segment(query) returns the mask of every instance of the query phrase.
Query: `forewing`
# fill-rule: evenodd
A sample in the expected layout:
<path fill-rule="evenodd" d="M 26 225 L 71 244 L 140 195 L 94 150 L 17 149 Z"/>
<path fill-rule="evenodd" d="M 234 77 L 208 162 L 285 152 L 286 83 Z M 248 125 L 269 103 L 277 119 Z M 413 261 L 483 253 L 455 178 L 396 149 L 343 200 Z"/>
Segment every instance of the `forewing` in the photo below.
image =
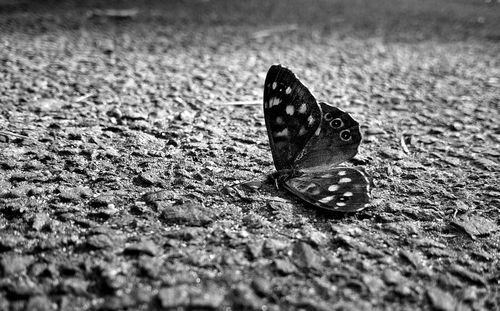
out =
<path fill-rule="evenodd" d="M 306 171 L 323 171 L 328 170 L 349 159 L 356 155 L 361 139 L 361 134 L 359 128 L 359 124 L 347 113 L 337 108 L 324 103 L 320 103 L 322 114 L 321 125 L 307 143 L 302 152 L 295 160 L 295 166 Z"/>
<path fill-rule="evenodd" d="M 273 65 L 269 70 L 266 77 L 264 89 L 264 115 L 274 163 L 277 170 L 290 169 L 294 167 L 295 160 L 302 151 L 319 126 L 321 121 L 321 110 L 314 97 L 310 92 L 298 79 L 290 70 L 280 65 Z"/>
<path fill-rule="evenodd" d="M 331 211 L 342 212 L 355 212 L 363 209 L 369 204 L 370 196 L 370 180 L 363 170 L 352 168 L 336 168 L 327 172 L 319 173 L 306 173 L 300 176 L 289 179 L 284 182 L 285 188 L 303 200 L 318 207 Z"/>

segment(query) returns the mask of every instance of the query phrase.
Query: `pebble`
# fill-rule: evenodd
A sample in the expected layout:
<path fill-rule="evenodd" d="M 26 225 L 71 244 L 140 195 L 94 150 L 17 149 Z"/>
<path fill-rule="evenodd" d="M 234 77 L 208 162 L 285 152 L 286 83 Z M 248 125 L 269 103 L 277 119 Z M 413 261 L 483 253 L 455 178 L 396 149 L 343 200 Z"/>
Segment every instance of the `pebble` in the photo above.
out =
<path fill-rule="evenodd" d="M 272 290 L 272 286 L 270 281 L 266 279 L 261 277 L 256 277 L 258 278 L 253 279 L 251 285 L 255 292 L 259 295 L 265 297 L 269 297 L 273 294 Z"/>
<path fill-rule="evenodd" d="M 90 205 L 94 207 L 104 207 L 114 203 L 116 199 L 114 195 L 112 194 L 101 194 L 91 200 Z"/>
<path fill-rule="evenodd" d="M 57 310 L 57 304 L 53 303 L 47 296 L 39 295 L 40 296 L 36 296 L 30 297 L 30 298 L 26 304 L 24 311 L 46 311 Z"/>
<path fill-rule="evenodd" d="M 236 287 L 232 292 L 229 299 L 233 302 L 232 303 L 234 310 L 261 310 L 264 304 L 263 302 L 248 285 L 240 283 Z"/>
<path fill-rule="evenodd" d="M 297 272 L 297 270 L 296 266 L 287 259 L 275 259 L 273 262 L 275 267 L 277 271 L 278 272 L 284 275 L 288 275 Z"/>
<path fill-rule="evenodd" d="M 27 268 L 34 260 L 33 256 L 6 255 L 2 255 L 0 259 L 0 274 L 6 277 L 10 277 L 19 274 L 24 274 Z"/>
<path fill-rule="evenodd" d="M 143 195 L 143 200 L 147 203 L 153 203 L 157 201 L 161 201 L 172 200 L 174 196 L 172 192 L 168 190 L 160 190 L 162 191 L 148 192 Z"/>
<path fill-rule="evenodd" d="M 463 278 L 469 281 L 478 285 L 486 286 L 487 283 L 485 279 L 477 273 L 470 271 L 463 267 L 456 264 L 454 264 L 450 266 L 450 272 Z"/>
<path fill-rule="evenodd" d="M 141 241 L 136 243 L 129 244 L 129 245 L 125 247 L 124 252 L 125 254 L 132 255 L 138 255 L 145 254 L 150 256 L 154 256 L 158 254 L 160 252 L 160 248 L 158 247 L 156 243 L 151 240 L 150 240 L 145 239 Z"/>
<path fill-rule="evenodd" d="M 322 265 L 321 262 L 321 258 L 313 248 L 308 244 L 304 242 L 299 242 L 294 245 L 293 251 L 293 256 L 294 262 L 298 267 L 311 269 L 320 270 Z"/>
<path fill-rule="evenodd" d="M 24 242 L 25 238 L 21 236 L 7 233 L 0 233 L 0 253 L 14 249 L 16 246 Z"/>
<path fill-rule="evenodd" d="M 286 242 L 270 238 L 272 239 L 269 239 L 265 240 L 263 247 L 263 254 L 266 256 L 274 257 L 275 256 L 281 251 L 285 250 L 288 246 L 289 244 Z"/>
<path fill-rule="evenodd" d="M 263 247 L 264 243 L 263 241 L 252 241 L 248 243 L 247 244 L 247 250 L 250 256 L 250 259 L 254 260 L 258 258 L 262 255 L 263 251 Z"/>
<path fill-rule="evenodd" d="M 107 234 L 96 234 L 96 235 L 92 235 L 87 238 L 86 242 L 87 246 L 91 249 L 102 249 L 111 248 L 114 244 L 114 243 Z"/>
<path fill-rule="evenodd" d="M 212 222 L 215 215 L 211 210 L 204 207 L 201 203 L 189 202 L 182 204 L 172 204 L 164 202 L 157 202 L 157 208 L 161 213 L 161 220 L 166 224 L 172 225 L 177 224 L 181 224 L 193 226 L 204 226 Z"/>
<path fill-rule="evenodd" d="M 189 288 L 185 285 L 178 286 L 170 287 L 160 289 L 158 293 L 158 298 L 160 307 L 167 309 L 171 308 L 170 309 L 188 306 L 190 301 L 189 294 Z"/>
<path fill-rule="evenodd" d="M 452 221 L 451 223 L 456 226 L 464 230 L 468 234 L 472 237 L 479 236 L 486 236 L 493 232 L 499 230 L 499 227 L 492 221 L 484 217 L 478 216 L 465 216 L 457 220 Z"/>
<path fill-rule="evenodd" d="M 45 225 L 49 223 L 50 219 L 49 215 L 47 213 L 41 212 L 35 214 L 32 220 L 32 228 L 36 230 L 36 231 L 40 231 Z"/>
<path fill-rule="evenodd" d="M 442 311 L 454 311 L 457 304 L 456 300 L 451 294 L 440 289 L 435 287 L 429 287 L 426 292 L 427 296 L 429 299 L 431 306 L 433 310 Z"/>
<path fill-rule="evenodd" d="M 399 271 L 394 270 L 390 269 L 385 269 L 382 275 L 382 279 L 384 280 L 386 284 L 391 285 L 395 285 L 399 284 L 403 282 L 403 277 Z"/>

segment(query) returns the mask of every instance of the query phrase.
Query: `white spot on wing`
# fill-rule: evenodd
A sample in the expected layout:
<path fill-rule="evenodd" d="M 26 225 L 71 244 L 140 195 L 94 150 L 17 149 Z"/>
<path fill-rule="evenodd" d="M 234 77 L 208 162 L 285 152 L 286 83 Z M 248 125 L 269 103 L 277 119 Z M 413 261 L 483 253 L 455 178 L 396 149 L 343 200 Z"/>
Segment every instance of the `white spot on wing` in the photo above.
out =
<path fill-rule="evenodd" d="M 321 127 L 318 127 L 318 128 L 315 133 L 316 136 L 319 136 L 321 131 Z"/>
<path fill-rule="evenodd" d="M 273 82 L 272 87 L 273 90 L 276 89 L 277 85 L 277 83 L 275 82 Z"/>
<path fill-rule="evenodd" d="M 352 179 L 347 177 L 343 177 L 345 178 L 341 178 L 339 181 L 339 183 L 348 183 L 352 181 Z"/>
<path fill-rule="evenodd" d="M 313 195 L 317 195 L 322 192 L 321 191 L 319 188 L 315 188 L 313 189 L 311 190 L 313 191 L 308 191 Z"/>
<path fill-rule="evenodd" d="M 307 106 L 304 102 L 299 108 L 298 112 L 302 114 L 306 113 L 307 111 Z"/>
<path fill-rule="evenodd" d="M 288 128 L 285 128 L 285 129 L 279 132 L 275 132 L 274 135 L 276 137 L 282 137 L 287 136 L 289 135 Z"/>
<path fill-rule="evenodd" d="M 334 196 L 328 196 L 330 197 L 326 197 L 317 201 L 321 202 L 319 203 L 327 203 L 333 200 L 334 198 Z"/>
<path fill-rule="evenodd" d="M 295 111 L 295 109 L 293 105 L 288 105 L 286 108 L 286 113 L 290 115 L 293 115 Z"/>
<path fill-rule="evenodd" d="M 337 202 L 336 205 L 340 207 L 342 207 L 346 205 L 346 203 L 342 202 Z"/>
<path fill-rule="evenodd" d="M 315 120 L 313 116 L 311 115 L 310 115 L 307 120 L 309 125 L 312 125 L 313 124 Z"/>
<path fill-rule="evenodd" d="M 304 126 L 302 126 L 299 131 L 298 135 L 301 136 L 307 133 L 307 131 Z"/>
<path fill-rule="evenodd" d="M 287 87 L 286 92 L 285 90 L 286 94 L 290 94 L 291 92 L 292 91 L 290 87 Z"/>
<path fill-rule="evenodd" d="M 348 197 L 354 196 L 353 195 L 353 193 L 351 192 L 345 192 L 343 195 L 343 196 Z"/>
<path fill-rule="evenodd" d="M 345 176 L 347 172 L 345 171 L 339 171 L 338 174 L 340 176 Z"/>
<path fill-rule="evenodd" d="M 269 108 L 271 108 L 271 107 L 279 105 L 281 103 L 281 99 L 276 97 L 274 97 L 270 99 L 269 104 Z"/>
<path fill-rule="evenodd" d="M 328 191 L 329 191 L 333 192 L 338 190 L 339 188 L 339 186 L 337 185 L 332 185 L 328 187 Z"/>

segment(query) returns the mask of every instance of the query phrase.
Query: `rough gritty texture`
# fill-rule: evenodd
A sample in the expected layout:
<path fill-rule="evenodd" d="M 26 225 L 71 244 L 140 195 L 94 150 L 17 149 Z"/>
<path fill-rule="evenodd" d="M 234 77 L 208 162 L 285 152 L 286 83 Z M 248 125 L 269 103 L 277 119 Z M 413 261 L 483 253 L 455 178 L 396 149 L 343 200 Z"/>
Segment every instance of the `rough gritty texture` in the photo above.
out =
<path fill-rule="evenodd" d="M 87 3 L 46 1 L 44 8 L 26 1 L 0 1 L 0 310 L 145 310 L 149 309 L 348 310 L 499 310 L 500 196 L 499 184 L 500 4 L 494 1 L 367 1 L 315 0 L 306 5 L 301 1 L 186 1 L 140 4 L 120 1 Z M 236 185 L 274 171 L 260 105 L 227 105 L 234 101 L 261 100 L 264 77 L 269 65 L 280 62 L 291 67 L 318 97 L 352 113 L 361 125 L 364 136 L 358 160 L 374 178 L 373 206 L 362 213 L 341 216 L 320 213 L 268 182 L 257 191 Z M 119 18 L 104 16 L 93 8 L 138 8 L 137 16 Z"/>

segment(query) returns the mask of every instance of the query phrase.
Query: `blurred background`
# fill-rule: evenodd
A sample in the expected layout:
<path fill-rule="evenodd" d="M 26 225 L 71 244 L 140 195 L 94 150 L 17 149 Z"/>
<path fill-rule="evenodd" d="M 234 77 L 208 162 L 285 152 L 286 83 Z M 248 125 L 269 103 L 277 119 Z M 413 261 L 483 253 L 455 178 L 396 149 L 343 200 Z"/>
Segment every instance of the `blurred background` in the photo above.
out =
<path fill-rule="evenodd" d="M 499 0 L 443 0 L 439 1 L 383 0 L 379 1 L 357 0 L 314 0 L 306 2 L 294 0 L 266 1 L 262 0 L 237 1 L 221 0 L 127 1 L 48 1 L 0 0 L 0 13 L 4 22 L 18 20 L 45 31 L 41 19 L 50 15 L 57 16 L 60 26 L 73 27 L 87 19 L 94 19 L 90 24 L 98 23 L 95 19 L 112 18 L 123 20 L 129 19 L 137 21 L 179 26 L 196 24 L 200 26 L 232 26 L 236 29 L 243 27 L 289 26 L 291 30 L 293 24 L 301 29 L 309 28 L 322 33 L 334 32 L 341 35 L 380 36 L 388 39 L 413 41 L 439 37 L 443 39 L 456 40 L 472 37 L 499 40 Z"/>

